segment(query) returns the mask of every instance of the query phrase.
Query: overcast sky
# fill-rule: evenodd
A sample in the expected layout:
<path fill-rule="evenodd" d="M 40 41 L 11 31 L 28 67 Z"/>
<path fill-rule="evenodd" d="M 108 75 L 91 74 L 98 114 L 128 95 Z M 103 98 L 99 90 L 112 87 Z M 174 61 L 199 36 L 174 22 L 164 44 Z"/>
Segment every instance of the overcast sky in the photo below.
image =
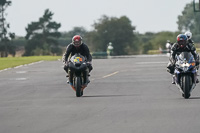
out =
<path fill-rule="evenodd" d="M 111 17 L 120 17 L 124 15 L 128 17 L 131 21 L 133 26 L 135 26 L 137 31 L 140 33 L 150 32 L 169 31 L 177 31 L 178 26 L 176 22 L 179 14 L 180 16 L 186 4 L 192 2 L 192 0 L 11 0 L 13 4 L 6 9 L 7 14 L 7 20 L 11 26 L 10 31 L 15 33 L 16 35 L 25 36 L 26 34 L 25 27 L 33 21 L 37 21 L 44 13 L 45 9 L 49 9 L 54 13 L 53 20 L 60 23 L 62 25 L 59 31 L 68 31 L 73 29 L 73 27 L 79 26 L 83 26 L 88 30 L 92 30 L 92 24 L 104 15 Z"/>

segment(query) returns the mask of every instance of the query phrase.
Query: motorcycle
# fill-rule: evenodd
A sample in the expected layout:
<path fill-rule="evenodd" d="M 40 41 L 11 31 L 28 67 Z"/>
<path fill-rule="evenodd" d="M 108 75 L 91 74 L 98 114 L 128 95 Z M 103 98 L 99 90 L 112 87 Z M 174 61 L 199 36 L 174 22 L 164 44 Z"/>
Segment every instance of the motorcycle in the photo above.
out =
<path fill-rule="evenodd" d="M 78 97 L 80 97 L 84 94 L 83 93 L 84 88 L 88 85 L 84 84 L 87 82 L 87 76 L 88 76 L 86 72 L 87 67 L 86 58 L 80 54 L 78 53 L 74 55 L 73 55 L 70 60 L 69 67 L 69 73 L 71 73 L 72 77 L 71 76 L 72 80 L 71 86 L 76 93 L 77 98 Z"/>
<path fill-rule="evenodd" d="M 190 96 L 192 91 L 195 87 L 196 86 L 197 74 L 197 68 L 195 64 L 195 61 L 193 55 L 189 52 L 183 52 L 176 56 L 175 73 L 174 71 L 175 77 L 175 83 L 177 87 L 178 87 L 181 92 L 183 97 L 186 99 L 188 99 Z"/>

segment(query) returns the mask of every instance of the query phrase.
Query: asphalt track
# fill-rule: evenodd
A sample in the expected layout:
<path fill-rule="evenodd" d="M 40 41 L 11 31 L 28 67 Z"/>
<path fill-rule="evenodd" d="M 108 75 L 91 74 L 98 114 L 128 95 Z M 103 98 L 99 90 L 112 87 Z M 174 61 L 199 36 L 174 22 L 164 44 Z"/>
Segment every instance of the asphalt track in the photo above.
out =
<path fill-rule="evenodd" d="M 83 97 L 77 98 L 74 92 L 66 82 L 65 74 L 62 65 L 62 61 L 46 61 L 0 72 L 0 133 L 189 133 L 200 133 L 200 89 L 198 84 L 192 94 L 190 99 L 186 99 L 182 98 L 181 94 L 175 85 L 171 85 L 171 77 L 166 71 L 166 66 L 168 61 L 168 57 L 162 56 L 133 56 L 133 57 L 109 59 L 93 59 L 93 65 L 94 69 L 91 73 L 91 82 L 85 90 Z"/>

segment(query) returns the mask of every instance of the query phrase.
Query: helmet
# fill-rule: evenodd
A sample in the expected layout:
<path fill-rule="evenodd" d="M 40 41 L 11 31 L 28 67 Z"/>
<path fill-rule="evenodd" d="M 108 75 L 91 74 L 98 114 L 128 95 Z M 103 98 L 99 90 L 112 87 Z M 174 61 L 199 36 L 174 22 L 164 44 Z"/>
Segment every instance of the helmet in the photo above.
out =
<path fill-rule="evenodd" d="M 177 37 L 177 42 L 180 47 L 185 47 L 187 42 L 187 36 L 183 34 L 179 34 Z"/>
<path fill-rule="evenodd" d="M 76 35 L 72 38 L 72 42 L 75 47 L 79 47 L 82 43 L 82 37 L 80 35 Z"/>
<path fill-rule="evenodd" d="M 192 37 L 192 33 L 188 31 L 184 33 L 186 34 L 184 35 L 186 35 L 188 39 L 191 39 Z"/>

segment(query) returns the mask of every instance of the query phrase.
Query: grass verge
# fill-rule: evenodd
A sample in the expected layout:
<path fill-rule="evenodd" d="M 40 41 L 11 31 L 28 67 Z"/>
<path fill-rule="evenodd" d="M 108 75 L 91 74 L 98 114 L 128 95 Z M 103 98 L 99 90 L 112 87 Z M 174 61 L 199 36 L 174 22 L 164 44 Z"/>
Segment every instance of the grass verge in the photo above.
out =
<path fill-rule="evenodd" d="M 28 64 L 33 62 L 42 61 L 40 60 L 50 61 L 54 60 L 61 59 L 61 56 L 32 56 L 28 57 L 14 57 L 0 58 L 0 70 L 4 70 L 3 69 L 15 67 L 21 65 Z"/>

